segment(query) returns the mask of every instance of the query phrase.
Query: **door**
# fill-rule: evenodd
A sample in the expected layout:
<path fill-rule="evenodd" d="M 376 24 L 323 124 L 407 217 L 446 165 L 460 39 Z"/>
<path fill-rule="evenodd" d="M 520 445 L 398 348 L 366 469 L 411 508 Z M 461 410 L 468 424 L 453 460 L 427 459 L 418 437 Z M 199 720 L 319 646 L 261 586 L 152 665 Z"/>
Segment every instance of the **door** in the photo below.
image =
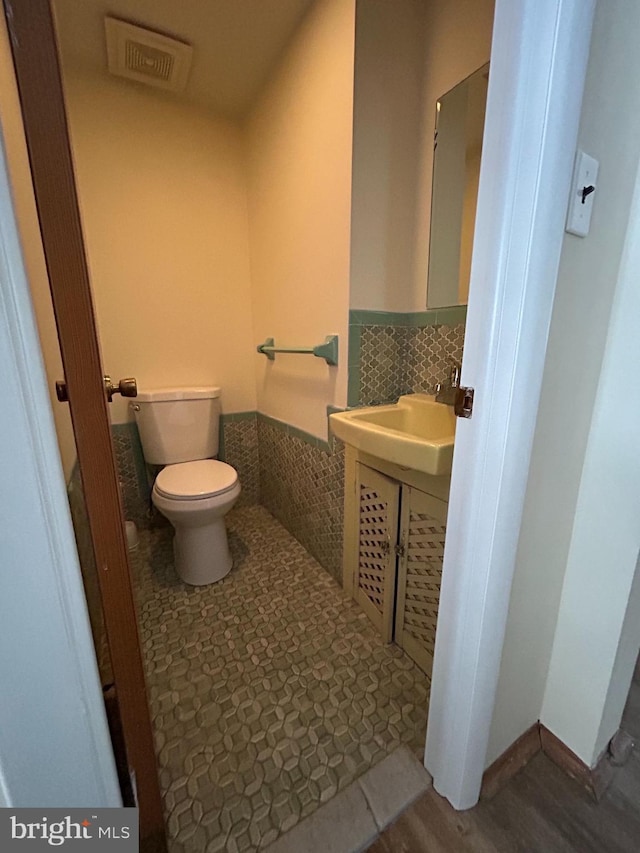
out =
<path fill-rule="evenodd" d="M 28 4 L 6 0 L 4 4 L 11 40 L 38 212 L 81 474 L 101 598 L 106 632 L 126 754 L 137 794 L 140 815 L 141 850 L 166 851 L 164 823 L 127 553 L 124 526 L 105 393 L 66 122 L 53 23 L 48 0 L 33 0 Z"/>
<path fill-rule="evenodd" d="M 384 642 L 391 642 L 393 635 L 394 600 L 396 580 L 396 550 L 400 488 L 397 482 L 359 463 L 357 469 L 356 492 L 358 519 L 357 558 L 354 586 L 355 598 L 381 634 Z"/>

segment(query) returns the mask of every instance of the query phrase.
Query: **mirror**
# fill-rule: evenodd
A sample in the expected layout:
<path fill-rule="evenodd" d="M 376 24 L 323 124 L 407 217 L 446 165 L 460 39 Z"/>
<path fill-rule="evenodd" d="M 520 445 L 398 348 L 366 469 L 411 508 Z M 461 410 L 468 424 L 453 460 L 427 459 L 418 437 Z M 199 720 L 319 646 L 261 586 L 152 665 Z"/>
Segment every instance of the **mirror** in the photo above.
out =
<path fill-rule="evenodd" d="M 489 68 L 488 62 L 440 98 L 436 105 L 430 237 L 427 294 L 427 308 L 432 308 L 467 304 L 485 113 Z"/>

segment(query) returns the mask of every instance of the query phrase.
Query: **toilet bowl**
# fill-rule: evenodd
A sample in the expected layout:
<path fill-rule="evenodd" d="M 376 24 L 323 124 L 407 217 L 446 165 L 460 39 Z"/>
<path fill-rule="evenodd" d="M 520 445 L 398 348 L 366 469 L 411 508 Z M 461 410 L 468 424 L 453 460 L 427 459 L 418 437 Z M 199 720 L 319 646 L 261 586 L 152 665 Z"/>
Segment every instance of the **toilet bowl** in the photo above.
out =
<path fill-rule="evenodd" d="M 157 476 L 152 492 L 152 503 L 170 522 L 175 529 L 174 550 L 176 572 L 183 581 L 192 585 L 204 585 L 220 580 L 231 570 L 232 562 L 224 521 L 224 517 L 238 499 L 241 489 L 236 471 L 225 463 L 213 460 L 200 460 L 166 466 Z"/>
<path fill-rule="evenodd" d="M 139 390 L 135 402 L 131 404 L 139 431 L 144 457 L 148 464 L 165 466 L 157 475 L 152 492 L 152 503 L 170 522 L 175 529 L 174 548 L 176 572 L 184 582 L 194 585 L 204 585 L 220 580 L 230 571 L 232 564 L 223 517 L 235 504 L 241 491 L 237 473 L 231 465 L 212 459 L 219 452 L 220 406 L 220 388 L 216 386 L 187 386 L 182 387 Z"/>

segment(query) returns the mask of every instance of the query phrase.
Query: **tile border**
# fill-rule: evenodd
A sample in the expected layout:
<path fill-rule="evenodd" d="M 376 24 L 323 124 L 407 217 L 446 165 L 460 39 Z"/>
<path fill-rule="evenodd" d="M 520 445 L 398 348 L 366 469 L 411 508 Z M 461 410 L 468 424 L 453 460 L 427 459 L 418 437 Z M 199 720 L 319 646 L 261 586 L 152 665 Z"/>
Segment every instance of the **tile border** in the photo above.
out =
<path fill-rule="evenodd" d="M 246 411 L 221 414 L 221 422 L 224 423 L 246 421 L 253 419 L 258 414 L 256 410 L 249 410 L 251 411 Z"/>
<path fill-rule="evenodd" d="M 433 325 L 462 323 L 466 321 L 467 305 L 460 305 L 413 312 L 397 312 L 373 310 L 353 309 L 349 311 L 349 326 L 399 326 L 422 327 Z M 349 361 L 353 360 L 350 354 Z"/>

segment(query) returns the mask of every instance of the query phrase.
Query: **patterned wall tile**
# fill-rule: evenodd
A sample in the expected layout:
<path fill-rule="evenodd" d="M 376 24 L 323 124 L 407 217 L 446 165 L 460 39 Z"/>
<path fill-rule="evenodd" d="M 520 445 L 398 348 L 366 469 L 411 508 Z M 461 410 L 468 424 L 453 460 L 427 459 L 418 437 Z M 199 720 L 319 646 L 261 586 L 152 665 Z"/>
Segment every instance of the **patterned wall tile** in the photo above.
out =
<path fill-rule="evenodd" d="M 398 389 L 402 387 L 405 370 L 408 333 L 414 331 L 405 327 L 383 326 L 366 326 L 362 328 L 360 343 L 361 350 L 360 363 L 360 405 L 376 405 L 395 401 L 400 393 Z"/>
<path fill-rule="evenodd" d="M 453 361 L 462 363 L 465 326 L 460 324 L 455 326 L 438 325 L 430 327 L 413 329 L 408 339 L 405 376 L 404 384 L 413 392 L 424 392 L 433 393 L 436 383 L 445 380 L 449 375 Z"/>
<path fill-rule="evenodd" d="M 465 328 L 464 322 L 456 325 L 402 326 L 362 326 L 360 340 L 360 389 L 358 405 L 376 405 L 395 402 L 403 394 L 422 391 L 432 393 L 436 383 L 448 377 L 452 359 L 461 363 Z"/>
<path fill-rule="evenodd" d="M 243 417 L 242 419 L 226 418 L 222 419 L 223 441 L 220 458 L 235 468 L 238 474 L 242 488 L 242 492 L 237 506 L 253 505 L 259 503 L 260 497 L 260 477 L 257 414 L 253 413 L 251 417 Z"/>
<path fill-rule="evenodd" d="M 137 427 L 134 422 L 120 424 L 113 424 L 111 429 L 117 468 L 124 508 L 125 518 L 133 521 L 140 527 L 149 527 L 152 517 L 150 509 L 151 479 L 145 463 Z"/>
<path fill-rule="evenodd" d="M 336 580 L 341 582 L 342 564 L 344 473 L 344 455 L 342 446 L 337 442 L 334 450 L 328 450 L 312 445 L 269 420 L 258 417 L 258 430 L 260 453 L 260 501 Z"/>

